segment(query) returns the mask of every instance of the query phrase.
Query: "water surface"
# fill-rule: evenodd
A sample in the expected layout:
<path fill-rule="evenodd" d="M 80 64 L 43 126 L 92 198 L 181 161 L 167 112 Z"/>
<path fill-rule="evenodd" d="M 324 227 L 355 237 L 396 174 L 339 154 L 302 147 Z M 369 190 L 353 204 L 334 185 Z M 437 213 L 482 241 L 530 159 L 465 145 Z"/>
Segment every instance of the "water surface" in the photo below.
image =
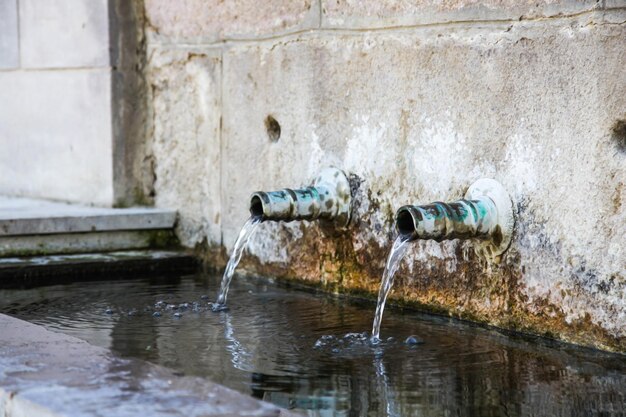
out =
<path fill-rule="evenodd" d="M 266 280 L 238 277 L 232 284 L 229 301 L 230 311 L 213 313 L 209 305 L 219 287 L 220 277 L 188 276 L 51 286 L 27 290 L 0 290 L 0 311 L 114 350 L 122 356 L 140 358 L 170 367 L 185 375 L 203 376 L 235 389 L 288 408 L 299 409 L 312 416 L 620 416 L 626 413 L 626 360 L 624 356 L 611 355 L 546 341 L 513 336 L 443 318 L 388 308 L 385 317 L 383 343 L 372 347 L 362 333 L 370 328 L 374 312 L 374 303 L 358 303 L 278 286 Z M 407 346 L 403 340 L 413 334 L 425 343 Z"/>

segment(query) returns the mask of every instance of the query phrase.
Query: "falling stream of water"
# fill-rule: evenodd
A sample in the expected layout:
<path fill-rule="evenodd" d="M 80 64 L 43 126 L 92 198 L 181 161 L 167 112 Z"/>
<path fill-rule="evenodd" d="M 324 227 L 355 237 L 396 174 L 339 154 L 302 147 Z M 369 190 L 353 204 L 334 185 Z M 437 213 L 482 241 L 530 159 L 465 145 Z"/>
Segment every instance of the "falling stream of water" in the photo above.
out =
<path fill-rule="evenodd" d="M 244 250 L 250 238 L 254 233 L 258 225 L 263 219 L 259 216 L 251 216 L 244 225 L 241 230 L 236 241 L 231 255 L 224 272 L 218 297 L 216 302 L 213 306 L 213 311 L 220 311 L 226 309 L 226 303 L 229 287 L 235 270 L 241 259 Z"/>
<path fill-rule="evenodd" d="M 388 256 L 383 274 L 381 285 L 379 292 L 377 304 L 372 330 L 371 340 L 374 342 L 379 342 L 380 328 L 386 300 L 391 290 L 393 283 L 393 279 L 408 246 L 408 239 L 400 234 L 394 242 L 393 246 Z"/>

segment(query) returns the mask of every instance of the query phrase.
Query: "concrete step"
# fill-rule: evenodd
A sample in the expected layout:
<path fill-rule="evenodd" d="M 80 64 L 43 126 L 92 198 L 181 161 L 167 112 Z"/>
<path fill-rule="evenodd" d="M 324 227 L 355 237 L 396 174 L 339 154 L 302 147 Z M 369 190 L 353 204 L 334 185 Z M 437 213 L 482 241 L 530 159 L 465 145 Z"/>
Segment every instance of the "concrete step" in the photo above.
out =
<path fill-rule="evenodd" d="M 0 257 L 80 253 L 163 247 L 171 246 L 175 241 L 173 230 L 176 219 L 176 211 L 144 207 L 130 208 L 103 208 L 33 199 L 8 197 L 0 196 Z"/>

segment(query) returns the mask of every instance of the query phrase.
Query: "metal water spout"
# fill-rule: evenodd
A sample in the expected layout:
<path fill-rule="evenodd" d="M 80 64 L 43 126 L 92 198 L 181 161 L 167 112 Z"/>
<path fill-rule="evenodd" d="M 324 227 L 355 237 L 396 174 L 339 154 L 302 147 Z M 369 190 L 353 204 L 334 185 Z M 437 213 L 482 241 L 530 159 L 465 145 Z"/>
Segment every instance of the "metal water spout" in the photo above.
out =
<path fill-rule="evenodd" d="M 515 220 L 512 201 L 509 195 L 500 183 L 492 179 L 480 179 L 470 186 L 464 198 L 450 203 L 436 202 L 430 204 L 417 206 L 409 205 L 401 207 L 396 213 L 396 227 L 399 234 L 408 240 L 425 239 L 432 239 L 438 241 L 456 239 L 475 239 L 481 242 L 480 248 L 486 257 L 497 262 L 510 245 L 514 228 Z"/>
<path fill-rule="evenodd" d="M 260 217 L 262 221 L 276 221 L 313 220 L 322 219 L 334 222 L 337 226 L 344 227 L 348 225 L 351 215 L 351 195 L 350 184 L 347 177 L 343 171 L 333 167 L 324 169 L 309 187 L 298 189 L 287 188 L 277 191 L 261 191 L 253 193 L 250 200 L 250 212 L 253 217 Z"/>

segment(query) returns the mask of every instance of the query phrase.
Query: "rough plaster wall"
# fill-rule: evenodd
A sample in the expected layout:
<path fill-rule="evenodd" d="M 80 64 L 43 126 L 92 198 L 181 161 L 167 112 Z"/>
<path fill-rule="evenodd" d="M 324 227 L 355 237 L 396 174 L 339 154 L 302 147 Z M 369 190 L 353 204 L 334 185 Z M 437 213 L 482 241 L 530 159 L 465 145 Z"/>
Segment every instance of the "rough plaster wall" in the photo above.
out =
<path fill-rule="evenodd" d="M 422 242 L 414 244 L 398 276 L 392 298 L 428 309 L 510 328 L 549 335 L 588 345 L 626 351 L 626 217 L 622 202 L 626 180 L 626 155 L 621 120 L 626 119 L 626 51 L 625 10 L 618 3 L 574 2 L 493 3 L 449 2 L 436 7 L 428 2 L 319 2 L 317 29 L 307 31 L 313 11 L 294 10 L 288 28 L 264 17 L 238 37 L 239 24 L 233 16 L 216 28 L 209 23 L 203 33 L 180 26 L 180 12 L 192 20 L 189 10 L 165 12 L 160 2 L 146 1 L 150 57 L 148 68 L 153 94 L 157 204 L 181 209 L 180 236 L 191 247 L 206 237 L 209 243 L 230 248 L 247 214 L 248 195 L 253 191 L 306 184 L 322 166 L 335 165 L 352 174 L 356 193 L 355 222 L 342 234 L 313 223 L 262 224 L 251 245 L 243 266 L 250 271 L 304 280 L 331 290 L 375 294 L 391 239 L 393 211 L 403 204 L 458 199 L 475 179 L 491 176 L 504 184 L 513 198 L 519 219 L 513 245 L 501 265 L 489 265 L 473 254 L 470 242 Z M 269 140 L 263 120 L 270 114 L 281 124 L 281 137 L 275 144 Z M 187 1 L 185 7 L 195 8 L 200 17 L 207 7 Z M 264 39 L 243 40 L 254 34 Z"/>

